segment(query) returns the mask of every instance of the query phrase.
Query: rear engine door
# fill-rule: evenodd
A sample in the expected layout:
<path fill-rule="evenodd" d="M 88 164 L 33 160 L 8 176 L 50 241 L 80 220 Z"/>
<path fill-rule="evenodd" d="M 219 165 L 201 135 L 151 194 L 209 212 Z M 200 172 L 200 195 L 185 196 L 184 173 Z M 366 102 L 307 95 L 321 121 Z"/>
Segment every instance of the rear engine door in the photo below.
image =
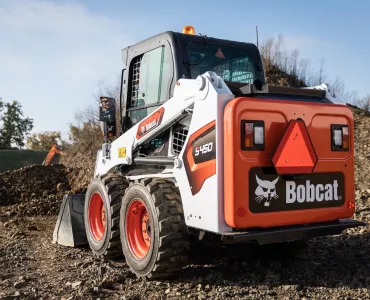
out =
<path fill-rule="evenodd" d="M 353 117 L 351 112 L 347 107 L 340 105 L 242 97 L 233 100 L 226 105 L 224 115 L 224 202 L 225 220 L 228 225 L 235 228 L 269 227 L 329 221 L 352 216 L 354 212 L 354 164 Z"/>

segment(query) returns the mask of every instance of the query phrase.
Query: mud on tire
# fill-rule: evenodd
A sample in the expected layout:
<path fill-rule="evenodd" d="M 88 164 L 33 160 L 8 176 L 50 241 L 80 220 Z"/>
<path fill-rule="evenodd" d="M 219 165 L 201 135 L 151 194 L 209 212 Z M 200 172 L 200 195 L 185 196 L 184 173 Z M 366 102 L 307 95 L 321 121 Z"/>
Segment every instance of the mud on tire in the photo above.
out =
<path fill-rule="evenodd" d="M 105 174 L 91 181 L 87 190 L 85 198 L 84 213 L 84 220 L 87 239 L 91 249 L 96 256 L 103 258 L 114 258 L 122 256 L 122 249 L 120 241 L 119 228 L 120 209 L 122 198 L 128 185 L 128 181 L 123 176 L 116 174 Z"/>
<path fill-rule="evenodd" d="M 148 279 L 169 278 L 177 272 L 181 271 L 188 261 L 189 241 L 189 237 L 184 220 L 183 211 L 179 191 L 172 181 L 161 179 L 145 179 L 130 184 L 122 201 L 120 222 L 122 249 L 127 263 L 137 277 L 144 277 Z"/>

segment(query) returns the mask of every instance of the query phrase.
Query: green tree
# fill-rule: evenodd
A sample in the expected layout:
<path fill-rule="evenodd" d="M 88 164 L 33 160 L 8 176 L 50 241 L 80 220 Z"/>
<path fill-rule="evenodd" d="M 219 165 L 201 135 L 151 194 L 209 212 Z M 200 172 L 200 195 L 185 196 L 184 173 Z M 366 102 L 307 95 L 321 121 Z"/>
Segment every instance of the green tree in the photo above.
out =
<path fill-rule="evenodd" d="M 4 113 L 1 118 L 0 137 L 0 148 L 10 148 L 13 146 L 23 147 L 25 139 L 33 127 L 33 120 L 29 118 L 23 116 L 22 106 L 19 102 L 15 101 L 11 103 L 5 103 L 4 107 L 5 107 Z"/>
<path fill-rule="evenodd" d="M 32 134 L 27 140 L 26 147 L 27 148 L 31 150 L 50 150 L 51 147 L 55 144 L 59 145 L 63 144 L 63 142 L 61 136 L 61 132 L 57 131 L 42 131 L 44 132 L 36 133 Z"/>

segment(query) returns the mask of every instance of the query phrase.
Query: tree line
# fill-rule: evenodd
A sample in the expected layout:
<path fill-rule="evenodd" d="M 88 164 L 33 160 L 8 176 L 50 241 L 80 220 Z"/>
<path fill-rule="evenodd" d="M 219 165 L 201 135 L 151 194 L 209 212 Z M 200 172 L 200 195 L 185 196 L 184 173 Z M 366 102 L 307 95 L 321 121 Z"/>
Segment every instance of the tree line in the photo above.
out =
<path fill-rule="evenodd" d="M 32 150 L 48 150 L 55 144 L 60 145 L 64 145 L 66 142 L 62 140 L 60 131 L 47 131 L 31 134 L 30 133 L 33 128 L 33 118 L 25 117 L 23 112 L 22 105 L 17 101 L 7 102 L 0 100 L 0 149 L 16 149 L 25 147 Z"/>

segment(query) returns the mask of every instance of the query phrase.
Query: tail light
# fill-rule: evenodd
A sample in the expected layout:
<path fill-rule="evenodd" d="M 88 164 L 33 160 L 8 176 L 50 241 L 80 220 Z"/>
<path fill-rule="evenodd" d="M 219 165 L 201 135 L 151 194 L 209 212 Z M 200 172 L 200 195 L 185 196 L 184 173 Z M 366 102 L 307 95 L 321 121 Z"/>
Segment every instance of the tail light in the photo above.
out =
<path fill-rule="evenodd" d="M 242 150 L 264 150 L 265 140 L 264 133 L 265 135 L 264 122 L 265 121 L 251 121 L 243 120 L 241 123 L 241 130 L 242 134 L 241 141 L 241 146 Z"/>
<path fill-rule="evenodd" d="M 349 149 L 349 141 L 350 143 L 349 136 L 349 129 L 348 125 L 344 125 L 335 124 L 331 125 L 332 144 L 331 149 L 332 147 L 332 151 L 348 151 Z"/>

